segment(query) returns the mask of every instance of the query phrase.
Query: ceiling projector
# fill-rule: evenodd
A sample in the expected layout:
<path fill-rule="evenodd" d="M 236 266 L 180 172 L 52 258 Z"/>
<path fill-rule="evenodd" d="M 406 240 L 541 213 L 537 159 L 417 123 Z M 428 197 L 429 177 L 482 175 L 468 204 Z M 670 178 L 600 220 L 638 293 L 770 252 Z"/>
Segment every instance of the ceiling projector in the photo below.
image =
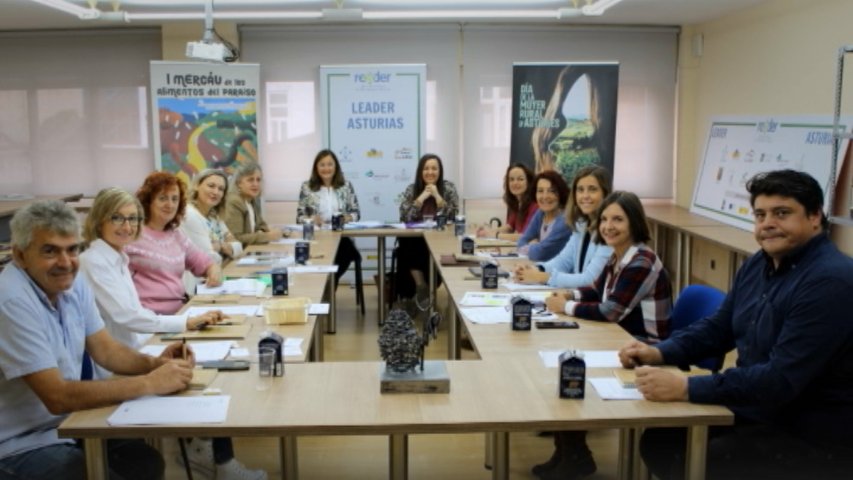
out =
<path fill-rule="evenodd" d="M 186 49 L 186 57 L 194 59 L 212 62 L 223 62 L 232 54 L 225 45 L 219 43 L 198 41 L 196 42 L 188 42 Z"/>

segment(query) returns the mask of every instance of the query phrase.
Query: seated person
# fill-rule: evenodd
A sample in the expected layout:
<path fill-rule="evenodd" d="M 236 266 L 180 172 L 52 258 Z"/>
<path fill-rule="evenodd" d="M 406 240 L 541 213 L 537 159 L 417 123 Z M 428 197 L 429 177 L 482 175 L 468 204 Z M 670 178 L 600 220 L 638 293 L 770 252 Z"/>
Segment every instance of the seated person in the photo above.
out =
<path fill-rule="evenodd" d="M 612 248 L 593 240 L 598 237 L 596 221 L 597 212 L 603 200 L 611 192 L 609 172 L 604 167 L 594 165 L 581 168 L 575 176 L 572 186 L 567 217 L 567 223 L 574 226 L 574 232 L 566 245 L 557 256 L 546 262 L 535 265 L 521 264 L 515 270 L 515 278 L 519 283 L 530 284 L 545 284 L 552 287 L 565 288 L 574 288 L 591 285 L 601 272 L 612 254 Z"/>
<path fill-rule="evenodd" d="M 709 427 L 706 479 L 848 479 L 853 471 L 853 346 L 853 323 L 850 319 L 850 300 L 853 295 L 853 260 L 839 251 L 829 238 L 827 220 L 823 213 L 823 192 L 817 181 L 805 173 L 789 170 L 759 173 L 746 184 L 754 214 L 754 235 L 762 250 L 749 257 L 737 273 L 734 283 L 717 312 L 674 333 L 668 340 L 653 346 L 633 341 L 620 351 L 620 360 L 627 369 L 643 365 L 682 365 L 737 350 L 737 365 L 717 374 L 687 378 L 650 366 L 637 367 L 637 387 L 646 399 L 657 402 L 681 401 L 728 406 L 735 414 L 734 426 Z M 641 454 L 652 474 L 661 479 L 684 478 L 686 429 L 646 429 L 641 441 Z"/>
<path fill-rule="evenodd" d="M 550 311 L 559 312 L 585 319 L 618 323 L 626 331 L 646 343 L 655 343 L 669 336 L 672 304 L 671 282 L 659 258 L 645 244 L 650 238 L 644 210 L 636 194 L 617 190 L 604 199 L 598 214 L 598 242 L 604 242 L 613 249 L 613 254 L 594 284 L 564 293 L 555 293 L 545 301 Z M 545 470 L 539 473 L 540 479 L 581 478 L 595 472 L 597 466 L 587 445 L 585 431 L 557 432 L 555 436 L 556 451 L 552 460 L 539 466 Z"/>
<path fill-rule="evenodd" d="M 147 176 L 137 195 L 145 213 L 144 225 L 137 239 L 123 248 L 129 259 L 129 269 L 142 305 L 159 314 L 171 315 L 176 313 L 189 298 L 182 277 L 187 269 L 198 277 L 205 277 L 208 286 L 215 287 L 222 283 L 221 267 L 204 252 L 193 244 L 179 228 L 186 208 L 186 188 L 183 181 L 170 172 L 153 172 Z"/>
<path fill-rule="evenodd" d="M 170 344 L 160 357 L 152 357 L 138 352 L 113 339 L 104 327 L 89 286 L 82 277 L 77 277 L 80 240 L 77 216 L 73 209 L 58 201 L 38 201 L 17 211 L 10 223 L 13 260 L 0 274 L 0 429 L 0 478 L 43 479 L 85 479 L 85 453 L 72 439 L 58 438 L 57 428 L 70 412 L 110 405 L 145 395 L 167 395 L 186 389 L 192 377 L 193 357 L 182 359 L 181 343 Z M 164 463 L 158 452 L 139 440 L 108 440 L 106 450 L 111 477 L 127 479 L 157 479 L 163 477 Z M 81 381 L 84 353 L 88 353 L 96 365 L 129 377 L 105 381 Z"/>
<path fill-rule="evenodd" d="M 88 248 L 79 256 L 81 272 L 94 293 L 96 303 L 107 330 L 115 339 L 138 351 L 154 332 L 179 332 L 198 328 L 202 325 L 221 321 L 221 313 L 213 312 L 189 318 L 184 315 L 159 315 L 143 307 L 140 302 L 128 268 L 129 260 L 123 249 L 128 244 L 138 238 L 144 213 L 139 201 L 129 193 L 116 187 L 103 190 L 96 196 L 84 226 L 84 237 Z M 97 378 L 108 378 L 112 373 L 98 367 L 94 370 Z"/>
<path fill-rule="evenodd" d="M 273 227 L 269 227 L 263 218 L 261 210 L 262 172 L 260 165 L 253 163 L 246 163 L 237 167 L 232 175 L 231 191 L 226 200 L 225 222 L 230 231 L 244 246 L 267 243 L 289 236 L 289 232 Z"/>
<path fill-rule="evenodd" d="M 180 226 L 185 235 L 199 248 L 206 252 L 216 263 L 221 265 L 224 259 L 230 259 L 242 255 L 242 243 L 232 235 L 224 220 L 228 190 L 228 179 L 224 172 L 214 169 L 205 169 L 194 176 L 190 186 L 189 197 L 184 218 Z"/>
<path fill-rule="evenodd" d="M 519 164 L 511 164 L 507 169 L 504 179 L 504 191 L 503 200 L 507 208 L 505 224 L 496 229 L 481 227 L 477 232 L 477 237 L 493 237 L 506 240 L 517 241 L 526 228 L 538 207 L 535 198 L 535 190 L 534 175 L 526 166 Z"/>
<path fill-rule="evenodd" d="M 410 184 L 402 194 L 400 200 L 400 221 L 405 223 L 422 222 L 425 216 L 434 216 L 440 213 L 453 220 L 459 209 L 459 199 L 456 187 L 453 183 L 444 179 L 442 161 L 436 154 L 425 154 L 419 159 L 414 183 Z M 423 237 L 398 237 L 397 270 L 400 274 L 396 281 L 397 292 L 403 297 L 411 298 L 417 291 L 421 307 L 428 296 L 428 287 L 426 278 L 428 274 L 430 258 L 429 251 Z"/>
<path fill-rule="evenodd" d="M 221 271 L 218 264 L 203 251 L 194 245 L 178 228 L 183 217 L 186 201 L 185 188 L 182 180 L 167 172 L 154 172 L 149 175 L 136 194 L 145 214 L 146 221 L 139 238 L 131 243 L 122 243 L 129 260 L 129 270 L 142 307 L 162 315 L 175 315 L 187 299 L 182 280 L 185 270 L 189 270 L 198 276 L 204 274 L 210 287 L 221 284 Z M 243 478 L 261 480 L 268 477 L 263 470 L 250 470 L 234 458 L 231 438 L 215 438 L 211 440 L 191 439 L 188 454 L 193 468 L 204 474 L 214 474 L 218 479 Z M 202 323 L 221 321 L 221 314 L 203 317 Z"/>
<path fill-rule="evenodd" d="M 538 173 L 535 179 L 537 210 L 534 214 L 523 234 L 518 240 L 518 254 L 527 255 L 530 260 L 540 262 L 548 261 L 555 256 L 564 248 L 572 233 L 566 223 L 563 212 L 569 197 L 569 188 L 562 176 L 556 171 L 551 170 Z"/>
<path fill-rule="evenodd" d="M 321 150 L 315 157 L 310 179 L 302 184 L 300 191 L 297 213 L 298 220 L 303 221 L 307 220 L 312 221 L 318 226 L 330 222 L 333 214 L 338 213 L 344 214 L 344 223 L 357 221 L 360 216 L 360 210 L 357 198 L 351 183 L 345 180 L 336 155 L 330 150 Z M 348 237 L 341 237 L 334 261 L 338 268 L 335 277 L 335 286 L 344 274 L 352 261 L 361 261 L 361 256 L 352 238 Z"/>

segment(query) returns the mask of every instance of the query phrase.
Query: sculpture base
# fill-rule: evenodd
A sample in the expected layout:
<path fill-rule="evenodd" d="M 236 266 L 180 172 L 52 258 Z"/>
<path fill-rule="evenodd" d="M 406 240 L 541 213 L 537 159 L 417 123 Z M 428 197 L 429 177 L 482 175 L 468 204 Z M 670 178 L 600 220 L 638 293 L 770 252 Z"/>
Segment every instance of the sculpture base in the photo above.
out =
<path fill-rule="evenodd" d="M 424 361 L 424 371 L 418 370 L 402 373 L 389 372 L 384 364 L 380 366 L 381 393 L 450 393 L 450 381 L 445 361 Z"/>

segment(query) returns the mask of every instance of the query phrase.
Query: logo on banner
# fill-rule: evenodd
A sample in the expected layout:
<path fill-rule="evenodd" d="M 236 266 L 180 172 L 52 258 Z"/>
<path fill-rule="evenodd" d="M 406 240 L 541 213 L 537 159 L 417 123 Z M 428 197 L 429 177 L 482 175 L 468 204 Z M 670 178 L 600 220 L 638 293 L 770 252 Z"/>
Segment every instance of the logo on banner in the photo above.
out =
<path fill-rule="evenodd" d="M 407 147 L 399 149 L 394 152 L 394 156 L 395 160 L 414 160 L 414 153 L 412 149 Z"/>
<path fill-rule="evenodd" d="M 353 74 L 354 83 L 372 85 L 376 83 L 386 83 L 390 82 L 391 74 L 389 73 L 384 73 L 380 71 L 375 72 L 361 73 Z"/>
<path fill-rule="evenodd" d="M 383 158 L 385 154 L 381 151 L 374 148 L 371 149 L 364 153 L 367 158 Z"/>
<path fill-rule="evenodd" d="M 368 170 L 365 174 L 366 177 L 371 178 L 375 180 L 382 180 L 387 179 L 391 176 L 388 174 L 380 174 L 376 173 L 372 170 Z"/>

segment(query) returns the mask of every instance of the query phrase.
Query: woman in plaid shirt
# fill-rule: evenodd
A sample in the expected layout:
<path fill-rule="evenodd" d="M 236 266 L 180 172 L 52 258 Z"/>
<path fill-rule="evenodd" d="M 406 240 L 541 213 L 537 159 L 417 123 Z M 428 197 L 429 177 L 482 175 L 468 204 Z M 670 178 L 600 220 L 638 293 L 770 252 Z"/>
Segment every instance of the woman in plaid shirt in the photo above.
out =
<path fill-rule="evenodd" d="M 672 306 L 672 295 L 670 279 L 659 258 L 645 243 L 651 239 L 643 207 L 636 195 L 630 192 L 616 191 L 606 197 L 598 211 L 598 236 L 594 241 L 609 245 L 614 252 L 602 272 L 591 286 L 554 294 L 546 300 L 549 310 L 591 320 L 615 322 L 634 336 L 649 343 L 657 343 L 670 335 L 670 317 Z M 544 479 L 579 479 L 596 472 L 596 465 L 586 441 L 586 431 L 555 432 L 556 450 L 548 462 L 534 467 L 533 473 Z"/>

